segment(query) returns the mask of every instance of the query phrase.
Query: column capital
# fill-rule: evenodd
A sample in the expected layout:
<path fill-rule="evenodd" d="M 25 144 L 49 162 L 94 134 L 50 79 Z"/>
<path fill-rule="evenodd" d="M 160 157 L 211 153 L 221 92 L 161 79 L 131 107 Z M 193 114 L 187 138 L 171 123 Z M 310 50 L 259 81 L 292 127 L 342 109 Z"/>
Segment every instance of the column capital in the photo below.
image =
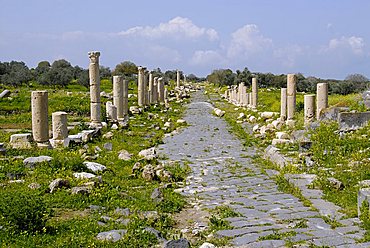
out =
<path fill-rule="evenodd" d="M 91 63 L 95 63 L 99 61 L 100 53 L 99 51 L 92 51 L 88 52 L 88 55 Z"/>

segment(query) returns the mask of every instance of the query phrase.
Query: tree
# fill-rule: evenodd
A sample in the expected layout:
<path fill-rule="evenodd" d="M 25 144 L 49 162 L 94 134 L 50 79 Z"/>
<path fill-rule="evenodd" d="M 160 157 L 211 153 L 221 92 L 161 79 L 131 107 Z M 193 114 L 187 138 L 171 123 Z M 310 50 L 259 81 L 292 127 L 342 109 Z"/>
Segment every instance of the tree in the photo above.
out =
<path fill-rule="evenodd" d="M 345 79 L 345 81 L 350 81 L 354 83 L 362 83 L 369 82 L 369 79 L 363 75 L 361 74 L 349 74 Z"/>
<path fill-rule="evenodd" d="M 18 86 L 22 84 L 27 83 L 31 80 L 33 79 L 32 73 L 31 72 L 24 62 L 13 61 L 9 62 L 5 62 L 1 67 L 2 75 L 0 75 L 0 81 L 1 83 L 10 85 L 14 86 Z"/>
<path fill-rule="evenodd" d="M 43 78 L 43 82 L 39 82 L 42 84 L 57 85 L 65 86 L 71 82 L 71 81 L 74 77 L 74 69 L 69 62 L 63 59 L 59 60 L 54 61 L 50 69 L 47 73 L 45 73 Z"/>
<path fill-rule="evenodd" d="M 113 75 L 122 75 L 130 77 L 134 76 L 133 75 L 138 73 L 137 65 L 132 62 L 128 61 L 125 61 L 117 65 L 116 66 L 113 72 Z"/>
<path fill-rule="evenodd" d="M 106 79 L 111 77 L 112 75 L 112 73 L 109 67 L 100 66 L 99 69 L 99 74 L 101 79 Z"/>
<path fill-rule="evenodd" d="M 229 69 L 217 69 L 219 70 L 214 70 L 211 74 L 207 76 L 207 81 L 209 81 L 211 83 L 219 85 L 232 85 L 234 82 L 235 78 L 235 74 Z"/>

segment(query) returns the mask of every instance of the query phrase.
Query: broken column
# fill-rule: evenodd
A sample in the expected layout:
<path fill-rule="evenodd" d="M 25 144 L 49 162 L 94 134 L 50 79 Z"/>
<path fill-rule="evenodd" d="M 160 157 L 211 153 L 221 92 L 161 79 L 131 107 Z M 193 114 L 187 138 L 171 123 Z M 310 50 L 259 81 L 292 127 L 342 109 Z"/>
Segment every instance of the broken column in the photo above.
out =
<path fill-rule="evenodd" d="M 153 88 L 153 102 L 155 105 L 158 101 L 158 77 L 154 77 Z"/>
<path fill-rule="evenodd" d="M 106 104 L 106 114 L 109 121 L 113 123 L 116 122 L 117 122 L 117 108 L 111 101 L 107 101 Z"/>
<path fill-rule="evenodd" d="M 315 95 L 304 95 L 304 118 L 305 124 L 308 124 L 314 120 L 315 116 Z"/>
<path fill-rule="evenodd" d="M 164 103 L 164 83 L 162 78 L 159 78 L 158 81 L 158 99 L 160 103 Z"/>
<path fill-rule="evenodd" d="M 147 69 L 145 69 L 144 72 L 144 105 L 147 106 L 149 105 L 149 97 L 148 92 L 149 88 L 148 85 L 149 79 L 148 81 L 149 74 Z"/>
<path fill-rule="evenodd" d="M 317 109 L 316 118 L 319 120 L 321 114 L 324 109 L 328 108 L 328 83 L 318 83 L 317 86 Z"/>
<path fill-rule="evenodd" d="M 128 116 L 128 112 L 129 108 L 128 103 L 128 80 L 123 80 L 123 103 L 122 105 L 124 118 L 127 118 Z"/>
<path fill-rule="evenodd" d="M 145 99 L 144 98 L 145 95 L 144 90 L 145 89 L 144 82 L 144 68 L 142 67 L 138 67 L 138 105 L 143 107 Z"/>
<path fill-rule="evenodd" d="M 287 116 L 287 88 L 281 88 L 281 105 L 280 116 L 280 120 L 282 120 L 282 121 L 286 120 Z"/>
<path fill-rule="evenodd" d="M 151 72 L 149 74 L 148 93 L 149 91 L 149 104 L 152 104 L 153 102 L 153 76 Z"/>
<path fill-rule="evenodd" d="M 97 128 L 102 127 L 101 120 L 101 109 L 100 90 L 100 86 L 99 65 L 99 60 L 100 52 L 93 51 L 88 53 L 90 61 L 89 68 L 90 93 L 90 102 L 91 116 L 91 120 L 90 127 L 95 128 Z"/>
<path fill-rule="evenodd" d="M 258 99 L 258 87 L 257 80 L 256 78 L 252 78 L 252 108 L 257 108 L 258 102 L 257 103 Z"/>
<path fill-rule="evenodd" d="M 31 96 L 31 101 L 32 123 L 32 129 L 33 139 L 37 142 L 38 146 L 42 148 L 45 147 L 49 147 L 49 140 L 48 117 L 48 91 L 32 91 Z"/>
<path fill-rule="evenodd" d="M 181 71 L 177 70 L 177 87 L 180 88 L 180 72 Z"/>
<path fill-rule="evenodd" d="M 123 85 L 124 81 L 123 76 L 113 76 L 113 105 L 116 106 L 117 110 L 117 120 L 121 120 L 124 118 L 123 101 Z"/>
<path fill-rule="evenodd" d="M 287 77 L 287 120 L 293 120 L 295 112 L 296 104 L 296 88 L 297 78 L 295 74 L 288 74 Z"/>
<path fill-rule="evenodd" d="M 69 142 L 68 137 L 68 132 L 67 113 L 65 112 L 59 111 L 61 112 L 56 112 L 52 113 L 52 125 L 53 137 L 51 141 L 51 144 L 54 148 L 59 147 L 68 147 Z"/>
<path fill-rule="evenodd" d="M 164 101 L 166 105 L 168 102 L 168 90 L 166 87 L 164 90 Z"/>

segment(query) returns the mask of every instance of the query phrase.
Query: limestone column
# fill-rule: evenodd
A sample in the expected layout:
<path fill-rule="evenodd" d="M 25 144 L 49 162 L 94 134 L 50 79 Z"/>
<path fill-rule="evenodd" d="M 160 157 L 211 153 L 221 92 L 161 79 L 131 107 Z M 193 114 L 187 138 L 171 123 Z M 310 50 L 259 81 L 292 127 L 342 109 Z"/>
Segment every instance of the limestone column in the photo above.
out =
<path fill-rule="evenodd" d="M 123 113 L 124 117 L 127 117 L 128 115 L 129 108 L 128 103 L 128 80 L 123 80 L 123 89 L 122 87 L 123 95 L 123 105 L 122 103 Z"/>
<path fill-rule="evenodd" d="M 145 90 L 144 83 L 144 68 L 142 67 L 138 67 L 138 105 L 143 107 L 145 99 L 144 98 L 144 88 Z"/>
<path fill-rule="evenodd" d="M 252 78 L 252 108 L 257 108 L 258 102 L 258 89 L 257 78 Z"/>
<path fill-rule="evenodd" d="M 294 117 L 296 105 L 296 92 L 297 76 L 294 74 L 288 74 L 287 77 L 287 120 L 292 120 Z"/>
<path fill-rule="evenodd" d="M 149 78 L 148 70 L 145 69 L 144 72 L 144 105 L 147 106 L 149 105 L 148 90 L 148 81 L 149 83 L 148 76 Z"/>
<path fill-rule="evenodd" d="M 317 107 L 316 118 L 319 120 L 323 110 L 327 108 L 328 108 L 328 83 L 318 83 L 317 86 Z"/>
<path fill-rule="evenodd" d="M 110 122 L 117 122 L 117 108 L 111 101 L 107 101 L 106 104 L 106 113 L 107 117 Z"/>
<path fill-rule="evenodd" d="M 64 147 L 68 146 L 68 140 L 67 142 L 68 136 L 68 132 L 67 113 L 65 112 L 56 112 L 52 113 L 52 129 L 53 133 L 52 144 L 53 147 Z"/>
<path fill-rule="evenodd" d="M 31 102 L 32 124 L 32 129 L 33 139 L 37 142 L 40 147 L 44 144 L 48 144 L 49 140 L 48 117 L 48 91 L 32 91 L 31 96 Z"/>
<path fill-rule="evenodd" d="M 166 87 L 164 90 L 164 101 L 167 105 L 168 101 L 168 90 Z"/>
<path fill-rule="evenodd" d="M 252 93 L 249 92 L 248 95 L 249 106 L 251 107 L 252 105 Z"/>
<path fill-rule="evenodd" d="M 152 104 L 153 102 L 153 76 L 151 72 L 149 74 L 149 83 L 148 87 L 149 95 L 149 104 Z"/>
<path fill-rule="evenodd" d="M 280 118 L 282 121 L 286 120 L 287 116 L 287 88 L 281 88 L 281 103 Z"/>
<path fill-rule="evenodd" d="M 158 81 L 158 99 L 160 103 L 164 103 L 164 83 L 162 78 L 159 78 Z"/>
<path fill-rule="evenodd" d="M 100 52 L 93 51 L 88 53 L 90 61 L 89 68 L 90 93 L 90 100 L 91 118 L 91 122 L 90 126 L 94 128 L 98 127 L 102 127 L 101 120 L 101 109 L 100 90 L 100 86 L 99 65 L 99 60 Z"/>
<path fill-rule="evenodd" d="M 124 82 L 123 76 L 113 76 L 113 105 L 116 106 L 117 110 L 117 118 L 118 120 L 122 120 L 124 118 L 123 101 L 123 80 Z"/>
<path fill-rule="evenodd" d="M 315 95 L 305 95 L 304 98 L 304 118 L 305 124 L 307 124 L 313 121 L 315 117 Z"/>
<path fill-rule="evenodd" d="M 181 71 L 177 70 L 177 87 L 180 88 L 180 72 Z"/>
<path fill-rule="evenodd" d="M 153 102 L 155 105 L 158 101 L 158 77 L 154 77 L 153 90 Z"/>

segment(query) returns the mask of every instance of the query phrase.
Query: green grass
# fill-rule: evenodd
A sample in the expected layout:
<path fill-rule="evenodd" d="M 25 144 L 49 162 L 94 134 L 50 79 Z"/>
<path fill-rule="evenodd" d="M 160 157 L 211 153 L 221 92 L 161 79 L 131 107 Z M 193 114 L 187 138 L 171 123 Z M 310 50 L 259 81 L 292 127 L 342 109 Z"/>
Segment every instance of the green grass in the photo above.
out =
<path fill-rule="evenodd" d="M 69 148 L 54 150 L 40 150 L 36 149 L 22 150 L 17 150 L 9 148 L 5 156 L 0 156 L 0 183 L 6 186 L 0 188 L 0 194 L 14 191 L 26 193 L 32 190 L 27 187 L 31 183 L 38 183 L 42 187 L 32 191 L 47 209 L 53 210 L 54 215 L 47 219 L 45 227 L 42 232 L 13 234 L 4 229 L 0 229 L 1 247 L 144 247 L 150 247 L 157 242 L 154 236 L 143 229 L 149 226 L 154 227 L 166 237 L 173 235 L 173 221 L 171 215 L 181 210 L 186 203 L 183 196 L 174 192 L 171 188 L 163 189 L 164 200 L 159 203 L 154 202 L 150 197 L 154 189 L 160 187 L 161 182 L 157 181 L 146 182 L 139 176 L 132 176 L 132 166 L 139 161 L 143 166 L 150 163 L 136 156 L 140 150 L 161 144 L 165 133 L 170 132 L 180 126 L 176 122 L 182 115 L 184 108 L 184 103 L 171 102 L 171 108 L 179 111 L 164 111 L 164 106 L 152 107 L 148 108 L 143 114 L 134 116 L 126 129 L 110 130 L 103 128 L 102 133 L 113 131 L 113 138 L 108 140 L 100 137 L 87 144 L 87 146 L 77 145 Z M 64 88 L 49 88 L 44 86 L 34 85 L 10 90 L 17 93 L 10 99 L 0 99 L 0 142 L 8 142 L 11 134 L 1 129 L 9 128 L 22 129 L 31 129 L 30 96 L 30 90 L 48 89 L 49 95 L 49 123 L 51 127 L 51 113 L 57 111 L 66 111 L 68 115 L 68 121 L 88 121 L 90 108 L 87 88 L 72 84 Z M 87 171 L 82 165 L 81 150 L 85 150 L 89 155 L 93 155 L 96 145 L 102 149 L 95 161 L 106 166 L 107 170 L 97 174 L 102 176 L 103 182 L 94 187 L 89 195 L 72 195 L 68 189 L 60 189 L 52 194 L 48 193 L 48 184 L 57 177 L 69 180 L 72 187 L 81 185 L 87 181 L 77 180 L 72 176 L 74 172 Z M 110 222 L 104 227 L 97 224 L 102 215 L 114 216 L 114 211 L 117 207 L 129 209 L 134 212 L 127 227 L 121 224 Z M 127 229 L 128 232 L 124 239 L 114 244 L 102 242 L 95 239 L 97 233 L 112 229 Z M 187 165 L 173 164 L 168 164 L 164 166 L 173 176 L 172 186 L 176 188 L 175 182 L 183 182 L 191 168 Z M 33 169 L 26 168 L 23 164 L 23 157 L 46 155 L 53 157 L 53 161 L 49 164 L 42 164 Z M 117 160 L 118 152 L 123 148 L 134 155 L 130 161 Z M 174 123 L 173 127 L 167 130 L 154 130 L 153 125 L 162 126 L 169 118 Z M 100 89 L 109 93 L 113 90 L 111 80 L 102 80 Z M 154 220 L 142 217 L 142 211 L 155 211 L 159 214 Z M 10 174 L 17 174 L 25 183 L 8 183 Z M 105 208 L 100 214 L 86 210 L 91 205 L 97 205 Z M 83 124 L 68 132 L 72 134 L 78 132 L 87 127 Z M 113 151 L 108 151 L 103 149 L 103 145 L 108 142 L 112 143 Z M 136 92 L 136 84 L 130 81 L 129 94 Z M 129 106 L 136 105 L 136 98 L 129 98 Z M 156 114 L 158 118 L 148 118 L 148 113 Z M 107 99 L 102 97 L 102 109 Z M 155 165 L 160 163 L 154 159 L 151 164 Z M 23 156 L 18 159 L 13 156 Z"/>

